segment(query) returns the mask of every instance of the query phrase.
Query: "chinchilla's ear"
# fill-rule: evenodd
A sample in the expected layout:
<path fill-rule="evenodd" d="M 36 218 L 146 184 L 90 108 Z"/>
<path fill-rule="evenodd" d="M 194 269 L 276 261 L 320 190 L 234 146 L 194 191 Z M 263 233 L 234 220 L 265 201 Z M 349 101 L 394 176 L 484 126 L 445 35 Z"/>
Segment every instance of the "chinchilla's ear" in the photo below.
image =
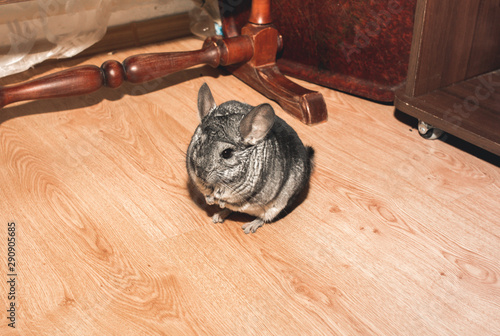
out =
<path fill-rule="evenodd" d="M 205 82 L 200 88 L 198 94 L 198 111 L 200 119 L 201 120 L 207 115 L 214 109 L 216 108 L 216 104 L 211 92 L 207 84 Z"/>
<path fill-rule="evenodd" d="M 275 119 L 275 114 L 273 109 L 270 104 L 265 103 L 253 108 L 245 117 L 241 120 L 239 128 L 241 136 L 245 145 L 255 145 L 265 137 L 273 126 Z"/>

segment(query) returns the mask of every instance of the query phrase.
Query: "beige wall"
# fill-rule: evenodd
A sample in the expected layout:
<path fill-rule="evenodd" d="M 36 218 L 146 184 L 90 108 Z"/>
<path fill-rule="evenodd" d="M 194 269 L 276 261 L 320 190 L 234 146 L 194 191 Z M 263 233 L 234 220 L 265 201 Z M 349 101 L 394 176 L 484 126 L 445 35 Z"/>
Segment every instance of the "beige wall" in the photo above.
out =
<path fill-rule="evenodd" d="M 133 21 L 140 21 L 160 16 L 176 14 L 189 11 L 194 5 L 193 1 L 189 0 L 126 0 L 120 2 L 119 6 L 116 6 L 111 16 L 109 26 L 119 25 Z"/>

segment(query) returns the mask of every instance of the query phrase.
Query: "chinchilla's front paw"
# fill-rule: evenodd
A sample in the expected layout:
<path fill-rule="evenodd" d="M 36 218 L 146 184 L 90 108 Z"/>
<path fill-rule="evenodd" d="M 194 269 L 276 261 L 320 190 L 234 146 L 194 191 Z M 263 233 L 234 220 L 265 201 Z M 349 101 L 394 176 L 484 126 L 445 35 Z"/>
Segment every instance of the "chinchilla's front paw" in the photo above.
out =
<path fill-rule="evenodd" d="M 215 203 L 215 199 L 213 194 L 209 195 L 205 195 L 205 199 L 207 204 L 210 205 L 216 204 Z"/>
<path fill-rule="evenodd" d="M 216 213 L 212 216 L 212 219 L 213 223 L 223 223 L 224 221 L 229 215 L 232 211 L 228 209 L 224 209 Z"/>
<path fill-rule="evenodd" d="M 219 187 L 215 189 L 213 195 L 215 201 L 221 208 L 225 208 L 226 204 L 227 203 L 223 200 L 222 200 L 224 193 L 224 189 L 220 187 Z"/>

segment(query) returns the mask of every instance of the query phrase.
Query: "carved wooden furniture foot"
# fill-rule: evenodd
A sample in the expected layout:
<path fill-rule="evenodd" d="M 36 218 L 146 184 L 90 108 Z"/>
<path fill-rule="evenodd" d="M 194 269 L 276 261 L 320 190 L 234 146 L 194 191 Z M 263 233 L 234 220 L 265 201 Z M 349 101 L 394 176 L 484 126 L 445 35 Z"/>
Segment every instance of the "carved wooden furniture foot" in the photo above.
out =
<path fill-rule="evenodd" d="M 253 42 L 253 56 L 248 62 L 227 67 L 234 75 L 270 99 L 277 101 L 283 109 L 308 125 L 327 121 L 327 109 L 323 97 L 320 93 L 306 89 L 289 80 L 281 73 L 276 64 L 277 53 L 283 48 L 282 39 L 276 28 L 272 25 L 270 0 L 259 1 L 253 0 L 249 21 L 242 29 L 241 36 L 248 36 Z M 237 32 L 226 29 L 226 34 L 230 38 L 238 36 Z M 227 24 L 225 28 L 230 28 Z"/>
<path fill-rule="evenodd" d="M 271 23 L 270 14 L 270 0 L 254 0 L 252 4 L 252 12 L 248 23 L 242 30 L 241 34 L 222 39 L 208 38 L 200 50 L 185 52 L 144 54 L 128 57 L 122 64 L 114 60 L 104 62 L 101 67 L 90 65 L 76 67 L 20 84 L 0 88 L 0 107 L 19 101 L 72 96 L 92 93 L 103 86 L 117 88 L 125 81 L 133 83 L 143 83 L 196 65 L 207 64 L 213 67 L 226 66 L 236 76 L 269 98 L 278 102 L 284 110 L 308 124 L 312 124 L 325 121 L 327 117 L 326 103 L 320 93 L 308 90 L 292 82 L 280 73 L 275 63 L 277 53 L 281 48 L 281 37 Z"/>

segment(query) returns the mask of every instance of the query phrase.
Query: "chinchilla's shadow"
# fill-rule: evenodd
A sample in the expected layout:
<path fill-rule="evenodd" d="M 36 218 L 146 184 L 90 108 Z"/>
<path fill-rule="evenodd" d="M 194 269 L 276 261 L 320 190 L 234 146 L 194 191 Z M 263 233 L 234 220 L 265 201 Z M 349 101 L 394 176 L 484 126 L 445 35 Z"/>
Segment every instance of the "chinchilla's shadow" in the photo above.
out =
<path fill-rule="evenodd" d="M 115 89 L 104 87 L 95 92 L 85 95 L 60 98 L 54 98 L 30 101 L 13 106 L 8 105 L 0 109 L 0 124 L 11 119 L 33 115 L 66 111 L 83 108 L 96 105 L 100 103 L 104 100 L 113 101 L 117 101 L 128 95 L 133 96 L 141 96 L 150 93 L 160 91 L 172 86 L 203 76 L 215 78 L 227 75 L 224 71 L 207 66 L 201 66 L 201 67 L 183 70 L 152 81 L 140 84 L 133 84 L 125 82 L 119 87 Z"/>
<path fill-rule="evenodd" d="M 306 200 L 309 193 L 310 185 L 310 181 L 308 180 L 306 184 L 299 194 L 291 201 L 291 203 L 272 221 L 275 222 L 282 219 L 287 216 L 291 213 Z"/>

